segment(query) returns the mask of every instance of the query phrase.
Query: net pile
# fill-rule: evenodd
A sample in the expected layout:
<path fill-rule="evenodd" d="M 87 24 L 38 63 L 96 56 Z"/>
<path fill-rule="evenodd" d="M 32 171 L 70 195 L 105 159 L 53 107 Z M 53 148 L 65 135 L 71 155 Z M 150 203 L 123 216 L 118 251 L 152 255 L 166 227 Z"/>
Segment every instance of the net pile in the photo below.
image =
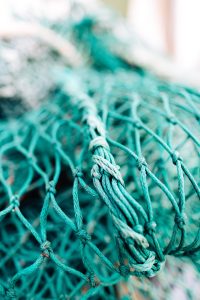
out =
<path fill-rule="evenodd" d="M 94 29 L 94 22 L 90 19 L 85 19 L 73 27 L 75 39 L 90 55 L 90 62 L 87 67 L 75 70 L 69 69 L 59 71 L 59 79 L 53 91 L 39 109 L 28 112 L 16 119 L 2 120 L 0 124 L 0 218 L 1 222 L 0 267 L 0 294 L 6 299 L 114 299 L 118 297 L 116 284 L 124 278 L 128 280 L 130 275 L 149 277 L 153 277 L 164 267 L 167 255 L 189 257 L 199 269 L 199 206 L 200 190 L 199 186 L 200 106 L 200 94 L 194 90 L 163 81 L 144 70 L 129 65 L 110 51 Z"/>

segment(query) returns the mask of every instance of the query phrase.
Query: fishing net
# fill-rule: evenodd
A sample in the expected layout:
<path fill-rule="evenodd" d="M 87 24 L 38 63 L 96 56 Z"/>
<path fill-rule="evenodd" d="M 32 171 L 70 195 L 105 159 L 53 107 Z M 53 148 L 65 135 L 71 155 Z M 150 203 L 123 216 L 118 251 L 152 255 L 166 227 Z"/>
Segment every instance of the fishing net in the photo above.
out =
<path fill-rule="evenodd" d="M 168 256 L 188 257 L 199 270 L 199 206 L 200 190 L 199 186 L 200 106 L 200 95 L 198 91 L 162 80 L 143 69 L 129 64 L 110 50 L 108 39 L 115 40 L 110 33 L 98 31 L 98 24 L 90 17 L 73 24 L 71 31 L 75 41 L 88 55 L 87 65 L 80 68 L 57 68 L 55 85 L 47 90 L 48 100 L 43 100 L 39 107 L 17 115 L 2 118 L 0 124 L 0 219 L 1 223 L 0 264 L 0 296 L 9 299 L 116 299 L 120 295 L 117 287 L 123 279 L 129 280 L 130 276 L 150 278 L 156 275 L 165 265 Z M 129 299 L 128 294 L 120 299 Z"/>

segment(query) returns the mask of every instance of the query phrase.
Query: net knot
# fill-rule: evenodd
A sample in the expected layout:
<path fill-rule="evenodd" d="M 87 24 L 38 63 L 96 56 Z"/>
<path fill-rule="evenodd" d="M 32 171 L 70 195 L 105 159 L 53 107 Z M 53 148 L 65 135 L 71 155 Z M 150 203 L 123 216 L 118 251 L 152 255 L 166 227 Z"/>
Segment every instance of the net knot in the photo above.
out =
<path fill-rule="evenodd" d="M 173 164 L 175 164 L 176 165 L 179 159 L 180 162 L 181 160 L 182 162 L 182 159 L 178 151 L 174 151 L 171 155 Z"/>
<path fill-rule="evenodd" d="M 81 229 L 77 231 L 76 234 L 76 235 L 80 240 L 83 244 L 85 244 L 89 241 L 91 240 L 91 236 L 89 235 L 85 229 Z"/>
<path fill-rule="evenodd" d="M 91 171 L 91 176 L 94 177 L 99 180 L 101 179 L 101 174 L 99 170 L 99 166 L 95 164 L 92 168 Z"/>
<path fill-rule="evenodd" d="M 176 215 L 175 218 L 175 222 L 179 229 L 182 229 L 186 223 L 186 215 L 184 214 L 179 214 L 181 215 Z"/>
<path fill-rule="evenodd" d="M 169 122 L 174 125 L 178 124 L 177 123 L 177 122 L 176 118 L 174 114 L 169 114 L 166 118 L 168 122 Z"/>
<path fill-rule="evenodd" d="M 42 252 L 42 256 L 49 258 L 49 253 L 52 251 L 51 246 L 51 242 L 50 242 L 46 240 L 46 241 L 41 244 L 40 247 Z"/>
<path fill-rule="evenodd" d="M 119 268 L 119 272 L 122 277 L 127 277 L 128 276 L 130 272 L 130 268 L 126 265 L 120 265 Z"/>
<path fill-rule="evenodd" d="M 19 207 L 20 204 L 19 197 L 18 195 L 13 195 L 11 199 L 11 204 L 13 207 L 14 210 L 16 208 Z"/>
<path fill-rule="evenodd" d="M 134 126 L 138 129 L 141 129 L 142 128 L 141 123 L 142 122 L 138 119 L 134 122 Z"/>
<path fill-rule="evenodd" d="M 142 156 L 140 157 L 138 157 L 137 162 L 137 166 L 140 171 L 144 165 L 145 168 L 146 166 L 147 168 L 147 163 L 144 157 Z"/>
<path fill-rule="evenodd" d="M 61 149 L 61 145 L 59 141 L 55 140 L 53 140 L 52 143 L 53 146 L 56 151 L 62 150 Z"/>
<path fill-rule="evenodd" d="M 49 182 L 48 183 L 46 187 L 47 192 L 50 194 L 56 195 L 54 194 L 56 193 L 55 184 L 53 180 Z"/>
<path fill-rule="evenodd" d="M 88 277 L 88 279 L 90 286 L 94 288 L 95 286 L 96 288 L 97 283 L 95 279 L 95 275 L 94 272 L 90 272 L 87 277 Z"/>
<path fill-rule="evenodd" d="M 83 173 L 79 167 L 77 167 L 74 172 L 74 177 L 83 177 Z"/>
<path fill-rule="evenodd" d="M 146 231 L 150 234 L 155 233 L 157 224 L 156 223 L 155 221 L 151 221 L 151 222 L 146 223 L 145 226 Z"/>
<path fill-rule="evenodd" d="M 138 224 L 134 227 L 134 231 L 135 231 L 139 233 L 143 234 L 143 232 L 144 230 L 142 225 Z"/>
<path fill-rule="evenodd" d="M 27 156 L 28 164 L 30 165 L 34 165 L 32 164 L 36 163 L 36 157 L 32 154 L 28 154 Z"/>

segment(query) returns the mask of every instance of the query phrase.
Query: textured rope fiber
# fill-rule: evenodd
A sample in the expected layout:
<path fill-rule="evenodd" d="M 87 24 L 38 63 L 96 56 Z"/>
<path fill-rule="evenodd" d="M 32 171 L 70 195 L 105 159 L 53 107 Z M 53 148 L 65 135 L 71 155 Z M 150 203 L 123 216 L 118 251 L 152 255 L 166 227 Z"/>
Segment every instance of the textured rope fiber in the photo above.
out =
<path fill-rule="evenodd" d="M 61 79 L 47 101 L 38 109 L 24 114 L 16 119 L 2 120 L 0 124 L 0 219 L 1 223 L 0 264 L 0 296 L 9 299 L 116 299 L 115 284 L 131 275 L 149 277 L 155 276 L 164 266 L 168 255 L 190 258 L 198 268 L 200 241 L 199 205 L 200 193 L 199 183 L 200 129 L 200 94 L 195 90 L 165 82 L 143 70 L 128 65 L 109 51 L 94 29 L 94 24 L 89 18 L 74 26 L 75 39 L 91 54 L 91 61 L 87 68 L 76 70 L 67 69 L 60 73 Z"/>

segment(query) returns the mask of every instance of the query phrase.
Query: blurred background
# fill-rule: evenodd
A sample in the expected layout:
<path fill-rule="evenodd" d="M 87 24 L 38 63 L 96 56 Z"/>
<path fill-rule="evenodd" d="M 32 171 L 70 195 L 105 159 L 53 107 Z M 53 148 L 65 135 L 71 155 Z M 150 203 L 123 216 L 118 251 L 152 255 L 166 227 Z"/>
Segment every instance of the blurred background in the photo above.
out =
<path fill-rule="evenodd" d="M 200 39 L 198 38 L 199 34 L 200 22 L 199 14 L 200 8 L 200 1 L 196 0 L 126 0 L 122 1 L 120 0 L 104 0 L 105 4 L 106 2 L 120 13 L 125 16 L 129 23 L 137 34 L 154 50 L 164 54 L 174 59 L 177 64 L 190 70 L 200 70 Z"/>
<path fill-rule="evenodd" d="M 169 73 L 173 78 L 198 87 L 200 83 L 200 40 L 199 36 L 200 20 L 199 16 L 200 6 L 200 0 L 123 0 L 103 0 L 125 17 L 131 27 L 134 31 L 154 54 L 163 56 L 168 60 L 168 64 L 160 67 L 162 70 L 164 67 L 164 73 Z M 146 53 L 142 58 L 147 64 L 151 66 L 156 64 L 157 59 Z"/>
<path fill-rule="evenodd" d="M 130 31 L 142 41 L 143 47 L 134 48 L 134 54 L 135 60 L 142 64 L 153 69 L 159 70 L 160 73 L 179 81 L 198 87 L 200 83 L 200 40 L 199 36 L 200 20 L 199 16 L 200 4 L 200 0 L 101 0 L 107 5 L 113 9 L 117 14 L 123 16 Z M 66 7 L 73 1 L 59 0 L 20 0 L 16 1 L 12 0 L 0 0 L 0 33 L 2 36 L 2 31 L 8 30 L 13 27 L 12 20 L 14 15 L 26 15 L 30 22 L 35 15 L 39 18 L 47 14 L 49 19 L 54 20 L 62 15 L 66 14 Z M 101 1 L 88 1 L 89 6 Z"/>

